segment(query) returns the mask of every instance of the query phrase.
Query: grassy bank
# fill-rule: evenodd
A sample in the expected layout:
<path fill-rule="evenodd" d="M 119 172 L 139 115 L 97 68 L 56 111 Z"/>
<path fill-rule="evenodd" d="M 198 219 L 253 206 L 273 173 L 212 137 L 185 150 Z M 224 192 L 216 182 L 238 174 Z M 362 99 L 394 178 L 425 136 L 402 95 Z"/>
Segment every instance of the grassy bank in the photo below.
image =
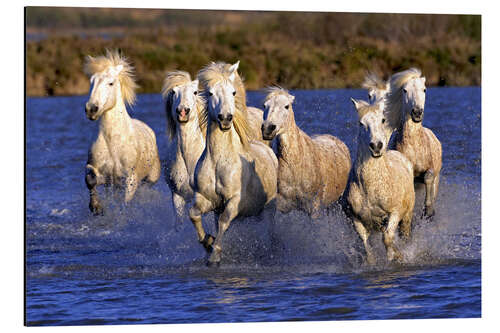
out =
<path fill-rule="evenodd" d="M 413 66 L 421 67 L 429 85 L 445 85 L 460 86 L 481 84 L 481 20 L 479 16 L 324 13 L 294 13 L 216 12 L 218 16 L 212 16 L 200 11 L 157 11 L 150 15 L 132 14 L 137 10 L 119 12 L 127 18 L 104 12 L 97 13 L 88 10 L 100 24 L 98 33 L 89 34 L 91 25 L 87 26 L 89 19 L 83 15 L 73 17 L 69 24 L 67 17 L 58 23 L 57 19 L 48 20 L 52 25 L 48 27 L 40 17 L 47 14 L 37 12 L 27 15 L 27 31 L 31 34 L 43 34 L 43 38 L 27 41 L 26 85 L 28 96 L 83 94 L 88 93 L 89 83 L 82 70 L 84 58 L 87 54 L 96 55 L 103 53 L 106 48 L 120 48 L 135 65 L 141 92 L 159 92 L 166 69 L 182 69 L 194 74 L 209 61 L 220 60 L 231 62 L 241 60 L 240 70 L 249 89 L 258 89 L 271 84 L 279 84 L 289 88 L 301 88 L 305 89 L 359 87 L 367 70 L 374 70 L 384 75 Z M 65 25 L 72 24 L 71 34 Z M 106 17 L 113 17 L 106 26 Z M 216 18 L 201 20 L 207 16 Z"/>

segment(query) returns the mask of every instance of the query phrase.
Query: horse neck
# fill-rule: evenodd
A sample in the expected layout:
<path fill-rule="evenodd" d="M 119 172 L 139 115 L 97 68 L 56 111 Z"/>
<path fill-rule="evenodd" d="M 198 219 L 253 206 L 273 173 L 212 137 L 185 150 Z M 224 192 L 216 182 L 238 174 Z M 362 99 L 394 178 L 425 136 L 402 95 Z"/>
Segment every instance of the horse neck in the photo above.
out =
<path fill-rule="evenodd" d="M 286 126 L 282 133 L 279 134 L 277 138 L 278 140 L 278 149 L 280 157 L 288 161 L 298 158 L 302 158 L 296 154 L 297 149 L 297 141 L 300 139 L 301 131 L 295 123 L 294 113 L 292 109 L 285 125 Z"/>
<path fill-rule="evenodd" d="M 374 174 L 377 179 L 382 177 L 379 175 L 385 174 L 386 162 L 387 162 L 385 154 L 378 158 L 372 157 L 371 153 L 367 145 L 362 145 L 358 144 L 357 155 L 355 166 L 355 172 L 358 179 L 362 178 L 364 179 Z"/>
<path fill-rule="evenodd" d="M 242 144 L 238 135 L 233 125 L 230 130 L 226 131 L 221 131 L 216 121 L 209 120 L 208 128 L 207 133 L 207 142 L 206 144 L 208 153 L 214 160 L 218 160 L 221 157 L 226 156 L 231 153 L 236 153 L 240 152 L 243 148 Z"/>
<path fill-rule="evenodd" d="M 191 156 L 197 160 L 197 158 L 193 156 L 202 151 L 205 145 L 205 137 L 201 130 L 199 126 L 199 120 L 196 114 L 194 119 L 182 124 L 177 124 L 177 132 L 176 137 L 177 145 L 177 149 L 187 162 L 189 156 Z M 197 112 L 197 110 L 193 110 L 193 112 Z"/>
<path fill-rule="evenodd" d="M 422 123 L 423 122 L 417 123 L 413 122 L 410 115 L 406 113 L 402 120 L 400 127 L 398 128 L 396 140 L 398 142 L 403 142 L 412 138 L 419 136 L 423 128 Z"/>
<path fill-rule="evenodd" d="M 124 103 L 122 98 L 117 97 L 117 101 L 114 107 L 107 111 L 102 115 L 100 123 L 100 131 L 106 138 L 110 140 L 114 138 L 117 138 L 121 140 L 121 137 L 125 136 L 132 131 L 132 121 L 127 111 Z M 116 133 L 120 133 L 120 136 L 115 135 Z"/>

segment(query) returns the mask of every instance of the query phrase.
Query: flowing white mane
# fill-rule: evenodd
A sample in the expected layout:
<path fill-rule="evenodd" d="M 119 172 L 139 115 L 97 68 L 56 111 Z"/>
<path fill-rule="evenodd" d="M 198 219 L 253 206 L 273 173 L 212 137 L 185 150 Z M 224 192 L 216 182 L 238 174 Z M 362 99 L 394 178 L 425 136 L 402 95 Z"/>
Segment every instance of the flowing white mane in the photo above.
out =
<path fill-rule="evenodd" d="M 236 112 L 233 116 L 233 124 L 235 129 L 239 136 L 243 146 L 247 146 L 250 140 L 253 140 L 250 129 L 247 117 L 246 102 L 246 92 L 242 80 L 237 71 L 233 73 L 228 70 L 232 65 L 222 62 L 211 62 L 200 70 L 198 74 L 198 78 L 204 91 L 209 91 L 211 86 L 212 87 L 220 82 L 231 82 L 236 90 L 235 101 Z M 208 108 L 204 109 L 206 120 L 208 117 Z M 235 75 L 234 80 L 230 80 L 231 73 Z"/>
<path fill-rule="evenodd" d="M 118 73 L 118 78 L 120 82 L 122 95 L 126 103 L 130 105 L 134 104 L 136 99 L 136 95 L 135 91 L 138 86 L 135 81 L 134 74 L 134 69 L 130 64 L 127 59 L 116 51 L 106 50 L 106 55 L 97 57 L 87 56 L 84 68 L 84 72 L 89 76 L 106 71 L 111 67 L 121 66 L 124 68 Z"/>
<path fill-rule="evenodd" d="M 270 86 L 265 89 L 265 91 L 267 94 L 265 98 L 266 101 L 277 96 L 282 95 L 288 97 L 290 96 L 289 92 L 285 89 L 279 86 Z"/>
<path fill-rule="evenodd" d="M 371 72 L 366 75 L 364 82 L 362 84 L 362 88 L 367 89 L 377 89 L 382 90 L 386 89 L 386 82 L 380 78 L 376 73 Z"/>
<path fill-rule="evenodd" d="M 390 91 L 386 97 L 387 104 L 385 110 L 385 115 L 388 121 L 389 126 L 393 129 L 397 129 L 401 124 L 403 117 L 401 109 L 402 109 L 403 97 L 402 89 L 405 84 L 411 80 L 415 79 L 420 78 L 422 74 L 420 70 L 416 68 L 412 68 L 395 74 L 391 77 L 390 86 Z"/>

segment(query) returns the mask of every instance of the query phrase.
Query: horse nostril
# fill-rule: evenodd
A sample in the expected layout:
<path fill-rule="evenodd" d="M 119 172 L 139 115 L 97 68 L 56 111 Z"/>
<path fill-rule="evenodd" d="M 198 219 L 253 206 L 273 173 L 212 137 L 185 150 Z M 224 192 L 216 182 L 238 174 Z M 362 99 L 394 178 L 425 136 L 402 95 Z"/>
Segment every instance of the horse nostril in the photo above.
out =
<path fill-rule="evenodd" d="M 218 114 L 217 118 L 221 121 L 225 120 L 224 119 L 223 115 L 222 114 Z"/>
<path fill-rule="evenodd" d="M 377 145 L 377 147 L 379 150 L 382 149 L 383 144 L 381 144 L 383 143 L 379 141 Z"/>
<path fill-rule="evenodd" d="M 269 124 L 269 129 L 271 132 L 275 130 L 276 129 L 276 125 L 272 124 L 270 126 Z"/>
<path fill-rule="evenodd" d="M 371 141 L 369 145 L 372 150 L 375 150 L 376 148 L 375 144 L 372 142 Z"/>
<path fill-rule="evenodd" d="M 91 114 L 92 113 L 96 113 L 98 111 L 98 107 L 96 105 L 92 105 L 90 109 Z"/>
<path fill-rule="evenodd" d="M 190 108 L 186 108 L 184 109 L 186 113 L 187 115 L 190 111 Z"/>
<path fill-rule="evenodd" d="M 229 114 L 226 119 L 229 121 L 232 121 L 233 117 L 231 114 Z"/>

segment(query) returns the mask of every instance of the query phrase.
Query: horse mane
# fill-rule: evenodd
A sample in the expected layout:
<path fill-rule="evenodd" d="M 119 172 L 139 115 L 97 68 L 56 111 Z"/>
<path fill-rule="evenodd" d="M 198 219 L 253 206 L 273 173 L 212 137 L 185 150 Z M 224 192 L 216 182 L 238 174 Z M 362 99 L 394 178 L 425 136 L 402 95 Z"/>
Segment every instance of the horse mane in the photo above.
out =
<path fill-rule="evenodd" d="M 191 79 L 190 74 L 184 71 L 176 70 L 167 73 L 163 83 L 162 91 L 162 95 L 166 100 L 166 107 L 165 105 L 167 124 L 167 135 L 170 140 L 173 140 L 177 132 L 177 124 L 175 120 L 172 116 L 171 110 L 173 102 L 173 89 L 177 86 L 182 86 L 190 83 Z M 196 96 L 196 109 L 198 117 L 198 121 L 201 132 L 205 135 L 207 123 L 207 113 L 205 112 L 206 104 L 202 93 L 199 88 L 198 94 Z"/>
<path fill-rule="evenodd" d="M 420 70 L 416 68 L 412 68 L 395 74 L 391 77 L 390 84 L 390 92 L 387 94 L 386 99 L 387 103 L 384 112 L 386 117 L 388 121 L 388 125 L 394 130 L 398 128 L 402 125 L 403 116 L 401 111 L 402 103 L 402 89 L 405 84 L 409 81 L 413 79 L 420 78 L 422 74 Z"/>
<path fill-rule="evenodd" d="M 366 76 L 364 81 L 362 84 L 362 88 L 367 89 L 378 89 L 382 90 L 386 88 L 386 82 L 380 78 L 377 74 L 373 72 L 369 72 Z"/>
<path fill-rule="evenodd" d="M 197 76 L 203 89 L 205 95 L 209 88 L 220 82 L 230 82 L 234 85 L 236 91 L 235 100 L 236 109 L 233 118 L 233 125 L 238 135 L 243 146 L 246 147 L 250 141 L 254 139 L 251 133 L 249 122 L 247 118 L 246 105 L 246 92 L 241 78 L 236 70 L 234 81 L 231 82 L 230 77 L 231 73 L 228 71 L 231 65 L 223 62 L 211 62 L 200 70 Z M 208 106 L 204 110 L 205 114 L 203 119 L 208 119 Z"/>
<path fill-rule="evenodd" d="M 110 67 L 121 65 L 123 66 L 123 68 L 118 75 L 118 78 L 120 83 L 122 95 L 126 103 L 130 105 L 134 104 L 136 100 L 136 95 L 135 91 L 138 86 L 135 81 L 134 73 L 134 69 L 127 59 L 116 50 L 112 51 L 106 49 L 106 55 L 97 57 L 87 56 L 83 71 L 90 77 L 97 73 L 105 71 Z"/>
<path fill-rule="evenodd" d="M 265 99 L 266 101 L 277 96 L 282 95 L 288 97 L 290 96 L 289 92 L 285 89 L 281 87 L 276 85 L 277 86 L 272 86 L 266 87 L 265 91 L 267 95 L 266 95 Z"/>

